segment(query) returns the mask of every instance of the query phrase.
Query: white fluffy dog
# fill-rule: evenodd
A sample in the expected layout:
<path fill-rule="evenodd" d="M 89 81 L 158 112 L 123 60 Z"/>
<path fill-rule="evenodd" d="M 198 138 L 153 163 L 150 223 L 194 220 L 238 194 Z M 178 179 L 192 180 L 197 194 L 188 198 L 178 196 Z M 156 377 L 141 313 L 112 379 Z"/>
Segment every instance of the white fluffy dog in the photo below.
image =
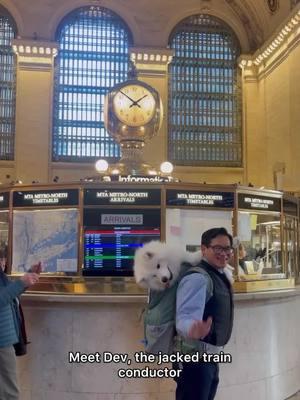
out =
<path fill-rule="evenodd" d="M 179 274 L 181 265 L 183 262 L 187 262 L 193 265 L 197 265 L 200 261 L 202 257 L 201 252 L 188 252 L 176 247 L 157 241 L 151 241 L 136 251 L 134 261 L 134 273 L 137 284 L 142 287 L 155 290 L 163 290 L 171 286 L 176 280 Z M 233 268 L 228 265 L 224 270 L 225 273 L 230 282 L 233 282 L 232 273 Z"/>
<path fill-rule="evenodd" d="M 188 262 L 193 265 L 195 265 L 199 263 L 201 259 L 201 251 L 192 253 L 158 241 L 151 241 L 136 251 L 134 261 L 134 273 L 137 284 L 145 288 L 149 288 L 155 290 L 163 290 L 171 286 L 176 280 L 180 271 L 180 267 L 183 262 Z"/>

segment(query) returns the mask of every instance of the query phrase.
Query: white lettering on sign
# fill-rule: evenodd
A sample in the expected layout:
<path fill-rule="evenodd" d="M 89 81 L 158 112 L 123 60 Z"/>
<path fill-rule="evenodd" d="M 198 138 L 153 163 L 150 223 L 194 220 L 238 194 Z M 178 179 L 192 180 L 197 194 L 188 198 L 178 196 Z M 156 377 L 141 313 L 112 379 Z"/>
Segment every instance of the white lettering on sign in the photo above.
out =
<path fill-rule="evenodd" d="M 68 198 L 68 194 L 67 192 L 64 192 L 60 193 L 40 193 L 28 194 L 24 194 L 24 200 L 32 200 L 33 205 L 34 204 L 55 204 L 59 203 L 59 199 L 64 199 Z"/>
<path fill-rule="evenodd" d="M 136 199 L 147 199 L 148 197 L 148 192 L 111 192 L 106 191 L 102 192 L 97 192 L 96 197 L 99 198 L 108 198 L 110 203 L 135 203 Z"/>
<path fill-rule="evenodd" d="M 245 203 L 249 203 L 250 204 L 252 208 L 259 208 L 268 209 L 270 205 L 274 205 L 274 201 L 270 199 L 264 199 L 248 197 L 245 197 L 244 199 Z"/>
<path fill-rule="evenodd" d="M 172 177 L 167 177 L 153 176 L 145 177 L 133 176 L 129 175 L 125 177 L 123 176 L 119 176 L 118 179 L 119 182 L 135 182 L 140 183 L 147 182 L 151 183 L 164 182 L 170 182 L 172 181 Z"/>
<path fill-rule="evenodd" d="M 182 199 L 186 200 L 186 203 L 190 205 L 214 205 L 216 200 L 217 201 L 222 201 L 224 196 L 220 195 L 209 194 L 197 193 L 180 193 L 178 194 L 177 195 L 177 199 Z"/>
<path fill-rule="evenodd" d="M 101 224 L 106 225 L 142 225 L 143 223 L 143 215 L 141 214 L 102 214 L 101 217 Z"/>

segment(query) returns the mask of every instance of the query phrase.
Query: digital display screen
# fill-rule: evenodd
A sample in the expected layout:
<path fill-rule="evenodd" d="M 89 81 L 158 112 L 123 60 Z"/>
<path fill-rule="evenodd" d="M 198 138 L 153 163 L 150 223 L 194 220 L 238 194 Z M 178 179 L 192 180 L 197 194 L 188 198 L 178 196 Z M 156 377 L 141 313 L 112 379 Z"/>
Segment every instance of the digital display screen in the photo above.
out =
<path fill-rule="evenodd" d="M 107 227 L 95 228 L 89 227 L 85 229 L 84 236 L 84 266 L 83 275 L 92 275 L 129 276 L 133 275 L 133 263 L 135 251 L 145 243 L 154 240 L 160 240 L 160 228 L 139 227 L 141 226 L 127 227 L 122 226 L 120 227 Z"/>

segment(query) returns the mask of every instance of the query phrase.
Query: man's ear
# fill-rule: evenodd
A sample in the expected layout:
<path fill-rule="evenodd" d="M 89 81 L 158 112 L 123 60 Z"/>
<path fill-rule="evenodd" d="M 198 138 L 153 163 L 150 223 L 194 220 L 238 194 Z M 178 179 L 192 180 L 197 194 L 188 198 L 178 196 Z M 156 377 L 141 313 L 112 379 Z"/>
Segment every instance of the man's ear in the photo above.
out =
<path fill-rule="evenodd" d="M 201 247 L 201 251 L 203 255 L 207 249 L 207 247 L 206 246 L 202 244 Z"/>

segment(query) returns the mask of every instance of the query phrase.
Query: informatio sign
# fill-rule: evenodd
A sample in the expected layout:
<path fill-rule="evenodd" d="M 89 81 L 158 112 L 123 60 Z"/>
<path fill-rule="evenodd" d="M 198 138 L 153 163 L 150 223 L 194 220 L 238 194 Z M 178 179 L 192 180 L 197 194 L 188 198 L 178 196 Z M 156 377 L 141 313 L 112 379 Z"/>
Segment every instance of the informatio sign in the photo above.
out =
<path fill-rule="evenodd" d="M 112 175 L 110 178 L 111 181 L 116 181 L 126 183 L 156 183 L 173 182 L 173 177 L 155 175 L 143 176 L 127 175 L 123 176 L 119 175 L 115 176 Z"/>
<path fill-rule="evenodd" d="M 29 207 L 62 206 L 73 206 L 78 205 L 79 197 L 78 193 L 78 189 L 70 189 L 66 190 L 52 190 L 22 191 L 15 191 L 13 194 L 13 206 L 18 207 Z"/>
<path fill-rule="evenodd" d="M 217 192 L 195 191 L 173 190 L 167 190 L 166 195 L 166 202 L 167 206 L 197 206 L 215 208 L 234 208 L 234 193 L 230 192 Z"/>
<path fill-rule="evenodd" d="M 153 206 L 161 204 L 161 194 L 160 189 L 118 189 L 86 189 L 84 192 L 84 205 L 148 205 Z"/>
<path fill-rule="evenodd" d="M 261 196 L 252 194 L 245 194 L 239 193 L 238 196 L 238 208 L 241 209 L 248 209 L 264 211 L 275 211 L 280 212 L 281 210 L 281 200 L 280 198 L 270 197 Z"/>
<path fill-rule="evenodd" d="M 7 208 L 9 207 L 9 192 L 4 192 L 0 193 L 0 209 Z"/>

